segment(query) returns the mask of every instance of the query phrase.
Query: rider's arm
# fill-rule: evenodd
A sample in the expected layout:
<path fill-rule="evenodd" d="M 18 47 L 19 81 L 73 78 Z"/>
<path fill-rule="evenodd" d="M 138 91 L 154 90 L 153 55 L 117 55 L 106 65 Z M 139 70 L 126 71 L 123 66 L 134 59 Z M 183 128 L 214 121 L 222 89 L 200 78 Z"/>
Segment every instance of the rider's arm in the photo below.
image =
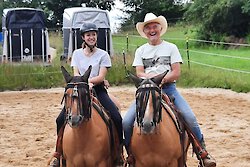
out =
<path fill-rule="evenodd" d="M 149 74 L 145 73 L 145 71 L 144 66 L 136 66 L 136 73 L 138 77 L 143 78 L 151 78 L 155 76 L 156 76 L 156 74 L 150 73 Z"/>
<path fill-rule="evenodd" d="M 162 80 L 162 84 L 172 82 L 174 82 L 179 79 L 181 72 L 180 64 L 178 61 L 177 63 L 173 63 L 171 66 L 171 72 L 167 73 L 167 74 Z"/>
<path fill-rule="evenodd" d="M 99 84 L 104 81 L 106 75 L 108 70 L 106 67 L 100 67 L 99 74 L 98 76 L 90 78 L 89 81 L 89 83 L 93 83 L 94 85 Z"/>
<path fill-rule="evenodd" d="M 171 66 L 171 72 L 168 72 L 166 76 L 162 79 L 162 84 L 170 82 L 173 82 L 179 79 L 181 72 L 180 63 L 173 63 Z M 144 66 L 136 66 L 136 73 L 138 77 L 145 78 L 151 78 L 155 76 L 157 75 L 153 73 L 146 74 L 148 73 L 145 73 L 145 71 Z"/>

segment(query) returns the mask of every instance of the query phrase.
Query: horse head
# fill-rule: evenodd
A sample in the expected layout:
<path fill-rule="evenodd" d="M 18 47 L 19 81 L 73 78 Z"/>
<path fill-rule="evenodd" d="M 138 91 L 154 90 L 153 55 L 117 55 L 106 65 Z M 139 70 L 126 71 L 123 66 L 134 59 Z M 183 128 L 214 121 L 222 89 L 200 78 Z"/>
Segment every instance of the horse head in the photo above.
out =
<path fill-rule="evenodd" d="M 161 89 L 160 86 L 159 86 L 163 78 L 167 73 L 167 71 L 164 73 L 156 76 L 152 78 L 148 78 L 144 79 L 138 77 L 132 74 L 129 75 L 135 84 L 137 88 L 136 93 L 136 117 L 137 123 L 143 133 L 146 134 L 152 133 L 155 131 L 155 127 L 158 125 L 161 120 L 162 114 L 162 107 L 161 103 L 162 99 Z"/>
<path fill-rule="evenodd" d="M 64 100 L 66 112 L 66 117 L 67 123 L 72 127 L 78 127 L 83 120 L 88 120 L 91 116 L 91 96 L 88 83 L 88 78 L 89 78 L 92 67 L 93 66 L 90 66 L 83 76 L 71 76 L 66 69 L 62 66 L 61 69 L 67 85 L 65 88 L 64 96 Z"/>

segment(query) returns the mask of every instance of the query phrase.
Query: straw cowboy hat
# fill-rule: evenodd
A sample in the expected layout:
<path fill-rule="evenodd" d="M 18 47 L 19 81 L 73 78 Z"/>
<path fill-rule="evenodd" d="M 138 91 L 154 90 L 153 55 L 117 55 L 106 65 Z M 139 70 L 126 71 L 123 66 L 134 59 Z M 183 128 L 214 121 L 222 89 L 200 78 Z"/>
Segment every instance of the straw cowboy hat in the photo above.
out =
<path fill-rule="evenodd" d="M 152 13 L 147 13 L 144 19 L 144 22 L 139 22 L 136 24 L 136 28 L 138 32 L 142 37 L 147 38 L 147 37 L 143 30 L 145 25 L 149 23 L 155 22 L 160 24 L 162 28 L 160 36 L 161 36 L 166 32 L 167 28 L 168 24 L 167 26 L 167 21 L 165 17 L 163 16 L 158 16 L 158 17 Z"/>

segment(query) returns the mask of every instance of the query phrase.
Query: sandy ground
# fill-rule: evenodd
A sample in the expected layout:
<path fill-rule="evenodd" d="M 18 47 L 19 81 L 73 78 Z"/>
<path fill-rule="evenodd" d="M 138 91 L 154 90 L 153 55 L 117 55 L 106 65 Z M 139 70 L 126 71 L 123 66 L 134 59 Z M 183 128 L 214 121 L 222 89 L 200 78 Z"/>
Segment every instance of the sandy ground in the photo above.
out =
<path fill-rule="evenodd" d="M 56 135 L 56 129 L 55 120 L 62 107 L 60 103 L 63 95 L 63 88 L 55 88 L 51 89 L 43 90 L 17 91 L 0 92 L 0 167 L 42 167 L 46 166 L 47 161 L 54 150 Z M 236 93 L 229 90 L 215 89 L 179 89 L 180 91 L 190 104 L 197 116 L 206 140 L 208 150 L 217 161 L 218 167 L 250 167 L 250 157 L 249 153 L 250 149 L 250 94 Z M 110 87 L 109 92 L 118 97 L 122 107 L 122 114 L 124 114 L 134 97 L 135 87 Z M 189 151 L 188 158 L 188 166 L 193 167 L 197 166 L 196 158 L 191 156 L 191 151 Z"/>

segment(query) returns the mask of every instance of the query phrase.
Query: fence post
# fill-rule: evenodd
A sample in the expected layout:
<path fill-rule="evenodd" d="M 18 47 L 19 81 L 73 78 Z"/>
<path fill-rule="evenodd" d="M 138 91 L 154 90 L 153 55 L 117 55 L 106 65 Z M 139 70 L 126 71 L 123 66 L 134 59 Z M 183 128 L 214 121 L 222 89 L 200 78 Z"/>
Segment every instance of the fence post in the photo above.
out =
<path fill-rule="evenodd" d="M 127 54 L 128 52 L 128 47 L 129 43 L 128 34 L 128 32 L 126 37 L 127 49 Z"/>
<path fill-rule="evenodd" d="M 189 39 L 187 35 L 186 40 L 186 49 L 188 61 L 188 67 L 190 70 L 190 63 L 189 50 L 189 40 L 187 39 Z"/>

